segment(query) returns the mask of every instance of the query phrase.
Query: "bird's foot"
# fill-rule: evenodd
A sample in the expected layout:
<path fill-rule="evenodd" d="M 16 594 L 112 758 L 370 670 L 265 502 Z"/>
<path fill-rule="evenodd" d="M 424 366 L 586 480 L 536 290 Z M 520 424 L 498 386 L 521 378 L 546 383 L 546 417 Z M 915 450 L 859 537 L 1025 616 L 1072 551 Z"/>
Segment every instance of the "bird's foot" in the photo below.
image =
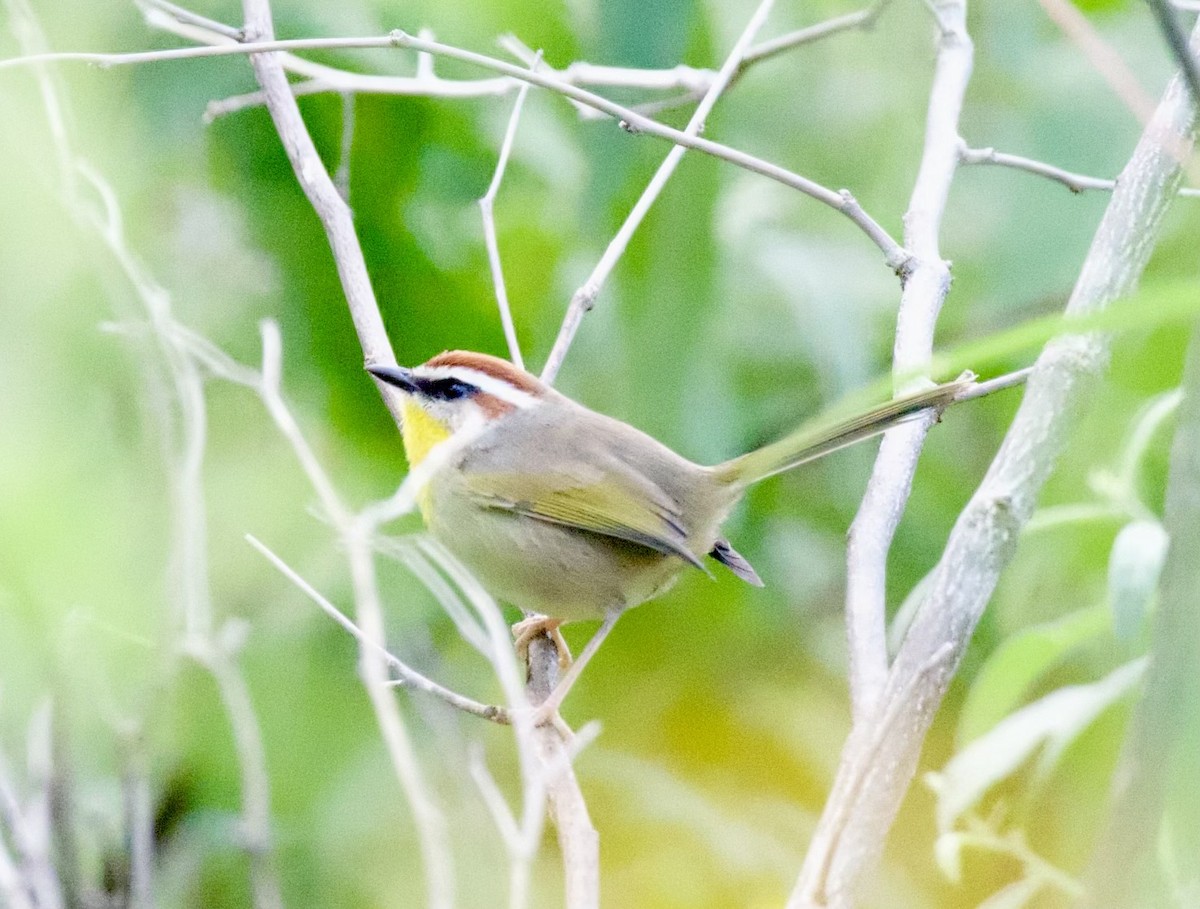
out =
<path fill-rule="evenodd" d="M 515 640 L 514 645 L 519 658 L 523 662 L 527 662 L 530 642 L 539 635 L 544 634 L 550 638 L 556 648 L 560 670 L 567 670 L 572 665 L 572 657 L 568 646 L 560 631 L 561 620 L 538 614 L 534 614 L 514 624 L 511 629 Z"/>

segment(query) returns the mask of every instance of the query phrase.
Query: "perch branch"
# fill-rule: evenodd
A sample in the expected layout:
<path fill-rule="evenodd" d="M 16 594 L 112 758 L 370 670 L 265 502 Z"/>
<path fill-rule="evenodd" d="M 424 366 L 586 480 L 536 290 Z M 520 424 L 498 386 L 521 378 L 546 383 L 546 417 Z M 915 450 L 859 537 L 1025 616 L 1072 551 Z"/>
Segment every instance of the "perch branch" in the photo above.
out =
<path fill-rule="evenodd" d="M 367 275 L 348 207 L 338 194 L 315 151 L 280 62 L 271 54 L 254 54 L 250 58 L 276 128 L 297 177 L 325 227 L 366 362 L 395 362 Z M 373 651 L 360 647 L 362 674 L 382 733 L 413 810 L 419 833 L 430 904 L 435 909 L 453 906 L 453 879 L 445 824 L 424 789 L 405 726 L 387 686 L 387 664 Z M 346 527 L 343 537 L 349 559 L 357 609 L 357 623 L 367 637 L 383 645 L 383 621 L 371 546 L 373 527 L 363 515 Z M 586 819 L 586 804 L 568 798 L 580 793 L 569 763 L 546 788 L 550 805 L 561 831 L 575 826 L 580 811 Z M 268 0 L 244 0 L 247 39 L 271 39 L 274 34 Z M 598 877 L 598 858 L 563 852 L 568 880 L 590 873 Z M 388 386 L 377 383 L 398 425 L 401 421 L 399 398 Z M 522 722 L 514 723 L 521 749 Z M 589 860 L 591 871 L 576 864 Z M 537 680 L 537 667 L 531 667 L 531 679 Z M 497 657 L 498 672 L 503 665 Z"/>

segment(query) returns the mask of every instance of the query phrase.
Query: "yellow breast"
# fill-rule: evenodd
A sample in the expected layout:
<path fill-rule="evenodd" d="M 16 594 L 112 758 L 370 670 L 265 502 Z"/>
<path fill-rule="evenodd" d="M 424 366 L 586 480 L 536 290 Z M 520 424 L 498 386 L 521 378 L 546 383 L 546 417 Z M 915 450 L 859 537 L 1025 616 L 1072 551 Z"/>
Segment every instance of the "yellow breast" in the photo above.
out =
<path fill-rule="evenodd" d="M 410 400 L 404 400 L 403 405 L 403 420 L 402 435 L 407 457 L 410 467 L 416 467 L 435 446 L 449 438 L 450 433 L 444 424 L 431 416 L 417 404 Z M 418 505 L 425 523 L 429 524 L 430 498 L 429 487 L 427 483 L 418 495 Z"/>

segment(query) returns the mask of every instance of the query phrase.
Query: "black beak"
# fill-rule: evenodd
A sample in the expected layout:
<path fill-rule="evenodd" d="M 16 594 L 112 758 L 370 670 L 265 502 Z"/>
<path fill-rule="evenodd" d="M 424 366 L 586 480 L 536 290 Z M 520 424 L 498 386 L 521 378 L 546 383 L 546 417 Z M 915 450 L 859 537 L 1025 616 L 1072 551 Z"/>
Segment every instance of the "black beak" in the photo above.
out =
<path fill-rule="evenodd" d="M 364 369 L 383 382 L 396 387 L 408 393 L 415 393 L 419 388 L 412 376 L 411 370 L 402 367 L 373 364 L 368 364 Z"/>

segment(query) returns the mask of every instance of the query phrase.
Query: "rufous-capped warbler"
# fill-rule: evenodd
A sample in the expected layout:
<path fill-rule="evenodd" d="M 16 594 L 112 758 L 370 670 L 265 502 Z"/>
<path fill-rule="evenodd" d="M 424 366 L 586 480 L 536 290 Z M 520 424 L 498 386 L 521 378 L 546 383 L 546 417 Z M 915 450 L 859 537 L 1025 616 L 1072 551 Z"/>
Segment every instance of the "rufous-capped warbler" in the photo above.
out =
<path fill-rule="evenodd" d="M 945 408 L 975 381 L 971 376 L 896 399 L 844 420 L 807 423 L 781 440 L 713 467 L 696 465 L 630 425 L 588 409 L 505 360 L 474 352 L 448 351 L 413 369 L 370 364 L 367 371 L 404 393 L 402 435 L 410 465 L 415 467 L 444 443 L 452 453 L 433 472 L 418 500 L 427 529 L 498 598 L 540 615 L 517 626 L 520 642 L 542 631 L 554 633 L 562 622 L 604 617 L 605 621 L 569 674 L 571 681 L 622 612 L 665 591 L 688 566 L 708 572 L 704 559 L 709 556 L 749 583 L 762 586 L 756 571 L 720 534 L 720 525 L 751 484 L 871 436 L 927 410 Z"/>

